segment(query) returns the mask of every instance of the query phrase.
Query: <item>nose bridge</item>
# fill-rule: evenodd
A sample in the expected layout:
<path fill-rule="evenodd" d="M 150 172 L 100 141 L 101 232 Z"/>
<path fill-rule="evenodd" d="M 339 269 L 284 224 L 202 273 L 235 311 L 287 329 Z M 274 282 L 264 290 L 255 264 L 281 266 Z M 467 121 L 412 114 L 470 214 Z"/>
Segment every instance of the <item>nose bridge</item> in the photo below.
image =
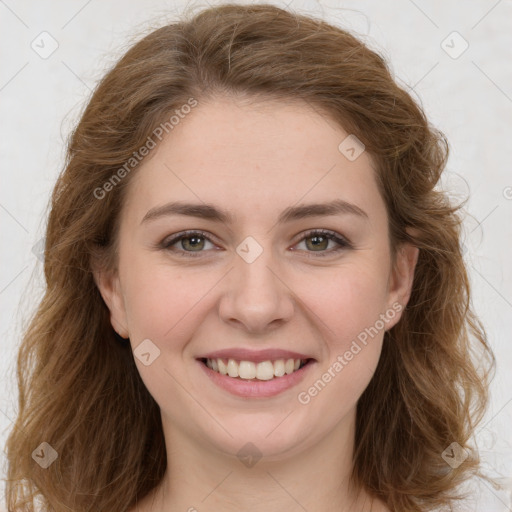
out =
<path fill-rule="evenodd" d="M 268 238 L 266 244 L 262 238 L 260 242 L 249 235 L 236 248 L 237 255 L 234 260 L 234 269 L 230 272 L 229 291 L 223 296 L 220 308 L 220 316 L 226 321 L 237 321 L 243 324 L 249 331 L 264 330 L 266 326 L 277 320 L 288 320 L 293 312 L 293 305 L 289 290 L 279 275 L 280 266 L 274 257 L 273 251 Z"/>

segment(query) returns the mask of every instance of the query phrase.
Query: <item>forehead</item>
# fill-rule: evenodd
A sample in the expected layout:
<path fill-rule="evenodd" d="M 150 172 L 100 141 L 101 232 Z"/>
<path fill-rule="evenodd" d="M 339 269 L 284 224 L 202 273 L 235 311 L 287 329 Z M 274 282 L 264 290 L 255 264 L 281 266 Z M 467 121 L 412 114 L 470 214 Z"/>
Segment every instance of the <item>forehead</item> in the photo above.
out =
<path fill-rule="evenodd" d="M 364 151 L 355 159 L 351 160 L 339 149 L 350 134 L 331 119 L 303 102 L 253 101 L 219 98 L 198 105 L 176 125 L 138 169 L 131 183 L 127 198 L 127 205 L 140 221 L 148 209 L 176 199 L 220 205 L 236 213 L 239 219 L 248 218 L 255 213 L 270 212 L 275 206 L 276 214 L 292 204 L 343 199 L 357 204 L 363 209 L 385 214 L 385 208 L 377 188 L 372 158 Z"/>

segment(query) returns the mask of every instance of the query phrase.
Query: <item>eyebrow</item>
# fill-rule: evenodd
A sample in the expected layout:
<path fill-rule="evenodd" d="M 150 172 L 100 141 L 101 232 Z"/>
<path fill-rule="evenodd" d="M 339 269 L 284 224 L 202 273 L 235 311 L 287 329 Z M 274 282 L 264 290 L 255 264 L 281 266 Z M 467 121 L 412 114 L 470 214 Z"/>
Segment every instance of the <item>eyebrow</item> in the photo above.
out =
<path fill-rule="evenodd" d="M 234 216 L 227 211 L 219 209 L 210 204 L 200 204 L 180 202 L 170 202 L 170 203 L 150 209 L 145 215 L 140 224 L 166 216 L 177 215 L 189 216 L 221 222 L 227 224 L 232 224 L 234 220 Z M 368 221 L 368 216 L 366 212 L 356 205 L 340 199 L 329 202 L 302 205 L 286 208 L 279 216 L 278 223 L 283 223 L 310 217 L 319 216 L 330 216 L 346 214 L 353 215 Z"/>

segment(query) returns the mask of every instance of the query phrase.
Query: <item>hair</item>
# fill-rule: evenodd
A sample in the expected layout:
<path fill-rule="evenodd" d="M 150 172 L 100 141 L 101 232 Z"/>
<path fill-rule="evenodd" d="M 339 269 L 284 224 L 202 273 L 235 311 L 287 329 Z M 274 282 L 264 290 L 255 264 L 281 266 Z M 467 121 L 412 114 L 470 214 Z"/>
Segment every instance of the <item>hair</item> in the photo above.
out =
<path fill-rule="evenodd" d="M 166 454 L 159 407 L 140 378 L 129 343 L 122 344 L 111 326 L 109 312 L 94 281 L 93 258 L 100 258 L 105 269 L 116 270 L 119 217 L 128 186 L 136 172 L 125 165 L 170 117 L 193 98 L 199 103 L 221 96 L 266 100 L 297 101 L 309 104 L 363 142 L 375 165 L 375 176 L 387 209 L 392 255 L 405 241 L 420 248 L 410 299 L 399 323 L 385 333 L 381 356 L 374 375 L 358 402 L 352 482 L 398 512 L 426 511 L 461 499 L 460 484 L 481 473 L 479 456 L 469 443 L 487 408 L 489 379 L 496 363 L 484 329 L 472 308 L 468 275 L 461 251 L 461 205 L 453 205 L 438 185 L 450 151 L 444 134 L 430 125 L 421 106 L 394 80 L 385 59 L 347 31 L 322 21 L 268 4 L 250 5 L 222 4 L 152 31 L 129 49 L 98 84 L 68 140 L 65 164 L 53 190 L 46 232 L 44 268 L 45 293 L 23 334 L 17 360 L 18 414 L 7 441 L 7 503 L 9 512 L 32 510 L 36 500 L 42 500 L 46 511 L 126 511 L 159 484 L 166 468 Z M 455 441 L 471 455 L 457 467 L 451 468 L 441 454 Z M 59 455 L 47 469 L 35 463 L 31 454 L 44 441 Z M 112 183 L 115 174 L 124 178 Z"/>

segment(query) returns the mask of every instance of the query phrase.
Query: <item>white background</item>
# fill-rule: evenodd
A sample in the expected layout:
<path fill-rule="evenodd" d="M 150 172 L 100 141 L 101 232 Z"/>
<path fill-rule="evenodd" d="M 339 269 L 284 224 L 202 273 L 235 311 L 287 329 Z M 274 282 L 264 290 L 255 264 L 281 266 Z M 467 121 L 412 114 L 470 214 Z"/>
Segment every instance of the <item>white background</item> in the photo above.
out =
<path fill-rule="evenodd" d="M 512 511 L 512 319 L 512 74 L 512 4 L 510 0 L 431 1 L 415 0 L 380 1 L 287 0 L 295 11 L 314 14 L 357 33 L 365 42 L 388 58 L 397 80 L 422 102 L 430 120 L 447 135 L 452 149 L 444 184 L 456 198 L 471 195 L 466 207 L 466 254 L 474 291 L 473 302 L 486 327 L 499 366 L 491 389 L 492 402 L 477 438 L 489 474 L 502 474 L 510 492 L 495 490 L 485 484 L 473 493 L 474 503 L 462 509 L 490 512 Z M 178 17 L 185 3 L 150 1 L 49 0 L 35 1 L 0 0 L 0 115 L 1 125 L 0 148 L 1 168 L 0 204 L 1 254 L 0 277 L 0 389 L 0 440 L 2 448 L 16 413 L 15 357 L 23 324 L 42 293 L 42 264 L 32 249 L 43 236 L 48 198 L 63 163 L 65 140 L 89 94 L 108 65 L 114 62 L 135 40 L 152 28 Z M 33 41 L 41 47 L 41 32 L 46 31 L 59 43 L 56 51 L 44 60 L 30 47 Z M 197 10 L 208 4 L 195 1 Z M 470 45 L 459 57 L 466 41 Z"/>

